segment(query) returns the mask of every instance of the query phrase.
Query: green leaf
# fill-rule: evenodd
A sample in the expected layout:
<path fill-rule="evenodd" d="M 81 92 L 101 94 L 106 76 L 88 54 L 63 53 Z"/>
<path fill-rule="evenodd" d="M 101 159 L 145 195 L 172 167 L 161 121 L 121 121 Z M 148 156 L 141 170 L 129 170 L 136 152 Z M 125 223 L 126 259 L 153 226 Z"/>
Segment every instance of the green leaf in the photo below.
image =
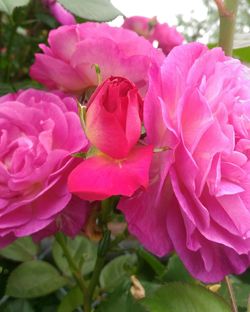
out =
<path fill-rule="evenodd" d="M 77 307 L 81 306 L 83 301 L 83 294 L 81 290 L 77 287 L 75 287 L 71 289 L 63 298 L 58 308 L 57 312 L 70 312 L 74 311 Z"/>
<path fill-rule="evenodd" d="M 231 310 L 229 305 L 219 296 L 213 293 L 202 286 L 184 283 L 176 282 L 167 284 L 158 289 L 152 296 L 144 299 L 140 301 L 147 310 L 151 312 L 202 312 L 230 312 Z"/>
<path fill-rule="evenodd" d="M 1 11 L 8 14 L 9 15 L 11 15 L 16 7 L 24 6 L 28 4 L 30 0 L 0 0 L 0 11 Z"/>
<path fill-rule="evenodd" d="M 58 24 L 53 16 L 51 15 L 39 12 L 38 11 L 35 15 L 35 16 L 38 20 L 39 21 L 43 23 L 51 28 L 56 28 Z"/>
<path fill-rule="evenodd" d="M 13 262 L 8 260 L 1 257 L 0 258 L 0 265 L 2 269 L 1 273 L 0 274 L 0 298 L 1 298 L 5 295 L 6 291 L 7 282 L 9 277 L 11 273 L 16 267 L 16 263 Z"/>
<path fill-rule="evenodd" d="M 103 269 L 100 275 L 100 286 L 104 289 L 109 289 L 107 290 L 113 289 L 119 285 L 122 281 L 128 279 L 134 272 L 134 268 L 137 261 L 137 258 L 135 254 L 126 254 L 128 255 L 124 255 L 117 257 L 113 260 L 108 263 Z"/>
<path fill-rule="evenodd" d="M 98 307 L 96 311 L 97 312 L 118 312 L 116 311 L 123 312 L 146 312 L 145 308 L 142 306 L 136 301 L 133 298 L 129 292 L 130 285 L 129 281 L 121 284 L 117 287 L 115 291 L 108 295 L 105 299 Z"/>
<path fill-rule="evenodd" d="M 53 266 L 46 262 L 42 261 L 35 260 L 33 261 L 25 262 L 20 265 L 15 269 L 13 270 L 8 279 L 7 285 L 6 294 L 18 298 L 32 298 L 46 295 L 62 287 L 67 283 L 66 279 L 62 277 L 59 273 Z"/>
<path fill-rule="evenodd" d="M 67 238 L 67 247 L 75 262 L 81 269 L 82 274 L 84 275 L 88 274 L 93 271 L 97 253 L 97 246 L 85 237 L 83 236 L 78 236 L 73 239 Z M 57 265 L 63 273 L 68 276 L 72 275 L 67 261 L 64 256 L 63 251 L 59 244 L 55 240 L 53 244 L 52 251 L 53 257 Z"/>
<path fill-rule="evenodd" d="M 250 45 L 249 47 L 245 47 L 237 49 L 234 49 L 233 51 L 233 55 L 236 59 L 237 58 L 241 61 L 246 63 L 250 63 Z"/>
<path fill-rule="evenodd" d="M 74 14 L 78 16 L 87 20 L 100 21 L 100 22 L 105 21 L 109 21 L 115 18 L 122 13 L 111 4 L 110 0 L 73 0 L 75 1 L 69 0 L 58 0 L 58 2 L 62 4 L 65 8 Z"/>
<path fill-rule="evenodd" d="M 195 281 L 189 273 L 184 266 L 182 262 L 176 254 L 175 254 L 171 256 L 168 263 L 167 270 L 166 274 L 164 276 L 164 280 L 169 282 L 174 281 L 191 282 L 195 282 Z"/>
<path fill-rule="evenodd" d="M 2 83 L 0 81 L 0 96 L 9 93 L 13 93 L 20 89 L 34 88 L 41 89 L 41 85 L 38 83 L 34 81 L 29 80 L 25 80 L 23 81 L 17 82 L 11 85 L 12 84 Z M 0 70 L 1 72 L 1 67 Z"/>
<path fill-rule="evenodd" d="M 156 282 L 151 282 L 143 280 L 140 280 L 140 282 L 142 285 L 145 291 L 146 295 L 146 296 L 150 296 L 157 290 L 161 287 L 162 287 L 162 284 L 154 283 Z"/>
<path fill-rule="evenodd" d="M 158 276 L 163 276 L 165 272 L 166 269 L 164 265 L 154 256 L 142 248 L 141 247 L 138 251 L 138 255 L 144 259 L 151 267 Z"/>
<path fill-rule="evenodd" d="M 23 238 L 17 239 L 15 242 L 5 248 L 0 250 L 0 255 L 8 259 L 10 259 L 16 261 L 21 261 L 21 262 L 33 260 L 36 256 L 38 251 L 38 246 L 34 243 L 30 237 L 25 237 Z"/>
<path fill-rule="evenodd" d="M 4 312 L 34 312 L 33 308 L 32 307 L 28 301 L 23 299 L 18 299 L 8 302 L 7 302 L 6 306 L 5 304 L 3 310 L 0 311 Z"/>
<path fill-rule="evenodd" d="M 10 84 L 4 83 L 0 83 L 0 96 L 1 96 L 8 93 L 14 92 L 13 88 Z"/>
<path fill-rule="evenodd" d="M 207 46 L 209 49 L 212 49 L 218 46 L 218 43 L 208 43 Z"/>

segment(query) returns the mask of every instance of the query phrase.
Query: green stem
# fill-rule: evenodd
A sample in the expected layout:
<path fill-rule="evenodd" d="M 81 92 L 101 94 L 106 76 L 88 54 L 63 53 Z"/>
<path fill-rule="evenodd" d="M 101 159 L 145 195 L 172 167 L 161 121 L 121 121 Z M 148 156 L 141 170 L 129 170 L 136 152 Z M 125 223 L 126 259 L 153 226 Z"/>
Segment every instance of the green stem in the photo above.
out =
<path fill-rule="evenodd" d="M 105 261 L 105 257 L 103 256 L 98 256 L 96 261 L 93 273 L 89 286 L 88 291 L 89 289 L 89 298 L 92 300 L 93 295 L 97 284 L 98 284 L 99 280 L 99 276 L 104 265 Z"/>
<path fill-rule="evenodd" d="M 107 223 L 111 220 L 110 219 L 111 214 L 114 209 L 115 205 L 116 207 L 117 198 L 113 197 L 111 197 L 107 199 L 102 201 L 101 206 L 101 212 L 99 217 L 101 225 L 102 226 L 105 231 L 107 227 Z"/>
<path fill-rule="evenodd" d="M 99 281 L 99 277 L 102 269 L 105 263 L 106 254 L 110 247 L 110 238 L 111 234 L 107 227 L 107 223 L 110 217 L 111 212 L 113 209 L 116 200 L 114 198 L 110 198 L 102 202 L 102 211 L 100 215 L 100 219 L 101 225 L 103 232 L 103 237 L 99 243 L 98 247 L 97 256 L 92 276 L 89 283 L 88 288 L 85 286 L 85 282 L 82 276 L 80 271 L 77 266 L 68 249 L 66 244 L 64 235 L 61 233 L 56 233 L 56 240 L 60 245 L 62 249 L 70 267 L 71 271 L 84 295 L 84 303 L 83 301 L 84 312 L 92 312 L 92 301 L 96 287 Z"/>
<path fill-rule="evenodd" d="M 103 235 L 103 237 L 101 241 L 99 243 L 97 255 L 97 259 L 95 265 L 93 273 L 89 286 L 89 290 L 90 298 L 92 298 L 95 288 L 99 280 L 99 276 L 102 269 L 104 265 L 105 261 L 105 257 L 110 245 L 110 236 L 111 234 L 109 230 L 106 230 Z"/>
<path fill-rule="evenodd" d="M 89 293 L 88 289 L 85 285 L 85 282 L 82 276 L 81 272 L 78 267 L 69 251 L 63 234 L 59 232 L 55 236 L 56 240 L 61 247 L 63 251 L 65 257 L 69 265 L 69 267 L 77 283 L 83 294 L 84 298 L 83 303 L 84 311 L 87 312 L 91 312 L 91 305 L 89 305 L 90 300 L 89 297 Z"/>
<path fill-rule="evenodd" d="M 232 310 L 232 312 L 238 312 L 238 309 L 235 296 L 231 281 L 229 277 L 227 276 L 226 275 L 225 280 L 226 284 L 228 289 L 228 291 L 230 298 Z"/>
<path fill-rule="evenodd" d="M 235 29 L 235 25 L 237 13 L 238 8 L 239 0 L 224 0 L 224 2 L 221 0 L 215 0 L 216 3 L 219 11 L 220 19 L 219 41 L 219 46 L 224 50 L 225 54 L 231 56 L 232 54 L 234 37 Z"/>

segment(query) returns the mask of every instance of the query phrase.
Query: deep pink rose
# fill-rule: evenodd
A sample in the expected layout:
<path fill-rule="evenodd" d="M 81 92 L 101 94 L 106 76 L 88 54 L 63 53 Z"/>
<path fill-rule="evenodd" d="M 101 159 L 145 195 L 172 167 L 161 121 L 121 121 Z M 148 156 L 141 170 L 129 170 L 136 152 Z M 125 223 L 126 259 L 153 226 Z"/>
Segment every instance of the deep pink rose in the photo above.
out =
<path fill-rule="evenodd" d="M 56 1 L 58 0 L 42 0 L 42 3 L 48 8 L 50 12 L 61 25 L 69 25 L 76 24 L 76 21 L 73 15 L 65 9 L 64 8 L 61 4 Z"/>
<path fill-rule="evenodd" d="M 78 197 L 73 195 L 69 203 L 60 213 L 55 216 L 53 221 L 48 226 L 37 232 L 32 235 L 32 236 L 35 241 L 39 241 L 46 237 L 53 235 L 58 232 L 64 232 L 64 234 L 72 238 L 83 231 L 86 225 L 86 222 L 92 210 L 90 206 L 87 202 L 82 200 Z"/>
<path fill-rule="evenodd" d="M 161 48 L 164 53 L 168 54 L 174 47 L 182 44 L 185 38 L 177 31 L 175 27 L 171 27 L 166 23 L 159 23 L 156 17 L 150 18 L 139 16 L 134 16 L 132 17 L 126 18 L 122 26 L 124 28 L 134 31 L 139 35 L 144 37 L 152 43 L 156 41 L 158 42 L 158 48 Z"/>
<path fill-rule="evenodd" d="M 86 114 L 86 134 L 94 150 L 89 157 L 73 170 L 69 177 L 69 190 L 73 193 L 77 194 L 80 198 L 90 200 L 99 200 L 104 199 L 113 195 L 121 195 L 130 196 L 140 187 L 147 187 L 149 167 L 152 157 L 152 147 L 137 144 L 141 134 L 142 100 L 135 85 L 126 79 L 119 77 L 111 77 L 103 82 L 92 95 L 89 102 Z"/>
<path fill-rule="evenodd" d="M 67 178 L 70 171 L 79 163 L 78 159 L 72 157 L 71 154 L 85 149 L 88 142 L 82 130 L 76 110 L 76 101 L 58 92 L 52 93 L 32 89 L 5 96 L 0 98 L 0 230 L 0 248 L 16 238 L 32 234 L 44 229 L 55 221 L 60 219 L 60 214 L 67 206 L 67 211 L 64 212 L 63 217 L 77 214 L 81 214 L 82 218 L 77 217 L 78 229 L 83 225 L 89 206 L 84 202 L 71 201 L 72 196 L 67 189 Z M 64 222 L 61 226 L 55 227 L 70 233 L 69 226 Z"/>
<path fill-rule="evenodd" d="M 33 78 L 51 89 L 59 89 L 78 94 L 82 94 L 86 88 L 98 85 L 97 78 L 94 64 L 96 64 L 100 67 L 102 79 L 104 80 L 113 75 L 125 77 L 134 82 L 143 94 L 146 90 L 148 78 L 147 73 L 152 61 L 158 64 L 162 63 L 164 56 L 162 52 L 152 47 L 150 43 L 133 32 L 120 28 L 115 28 L 103 23 L 86 23 L 78 25 L 63 26 L 51 31 L 48 38 L 49 48 L 43 44 L 39 45 L 43 52 L 36 54 L 35 62 L 31 68 L 30 73 Z"/>
<path fill-rule="evenodd" d="M 155 155 L 151 166 L 149 187 L 145 191 L 139 190 L 131 199 L 123 199 L 118 206 L 124 213 L 128 222 L 130 231 L 152 252 L 161 257 L 173 250 L 175 250 L 193 276 L 205 282 L 214 282 L 222 280 L 224 276 L 231 273 L 240 274 L 249 266 L 250 238 L 250 121 L 250 71 L 237 60 L 225 56 L 220 48 L 209 50 L 201 44 L 193 43 L 173 49 L 160 69 L 156 67 L 152 68 L 150 75 L 150 83 L 144 106 L 144 119 L 147 136 L 147 142 L 163 150 Z"/>

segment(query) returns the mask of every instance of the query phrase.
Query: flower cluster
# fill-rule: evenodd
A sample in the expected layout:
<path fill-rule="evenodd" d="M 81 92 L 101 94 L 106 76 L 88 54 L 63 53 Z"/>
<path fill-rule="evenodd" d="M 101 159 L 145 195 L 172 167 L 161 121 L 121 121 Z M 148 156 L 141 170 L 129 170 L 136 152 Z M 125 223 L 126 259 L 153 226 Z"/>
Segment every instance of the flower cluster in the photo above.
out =
<path fill-rule="evenodd" d="M 18 237 L 29 235 L 40 238 L 61 230 L 72 237 L 83 228 L 91 209 L 91 202 L 105 199 L 114 196 L 120 196 L 118 207 L 125 215 L 130 230 L 148 250 L 160 257 L 175 250 L 192 275 L 206 282 L 220 281 L 226 274 L 243 272 L 249 265 L 250 241 L 250 153 L 250 71 L 238 61 L 226 56 L 220 48 L 209 50 L 202 44 L 194 43 L 182 45 L 183 37 L 166 24 L 161 24 L 155 19 L 136 17 L 126 20 L 122 28 L 114 28 L 106 24 L 88 23 L 64 26 L 50 32 L 47 45 L 40 45 L 43 52 L 37 54 L 30 71 L 31 77 L 53 91 L 40 91 L 32 89 L 0 97 L 0 248 Z M 158 40 L 159 50 L 150 43 Z M 77 113 L 77 107 L 81 110 L 80 119 Z"/>

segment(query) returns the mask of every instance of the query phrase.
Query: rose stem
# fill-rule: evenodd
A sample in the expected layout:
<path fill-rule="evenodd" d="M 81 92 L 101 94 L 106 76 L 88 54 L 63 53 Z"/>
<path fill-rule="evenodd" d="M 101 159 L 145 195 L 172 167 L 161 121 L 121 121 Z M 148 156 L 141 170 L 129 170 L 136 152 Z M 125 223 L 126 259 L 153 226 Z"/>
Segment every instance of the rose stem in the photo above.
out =
<path fill-rule="evenodd" d="M 228 289 L 228 291 L 230 298 L 232 310 L 232 312 L 238 312 L 238 310 L 235 296 L 231 281 L 228 275 L 227 277 L 226 275 L 225 280 L 226 284 Z"/>
<path fill-rule="evenodd" d="M 61 247 L 63 251 L 65 257 L 69 265 L 69 267 L 77 283 L 83 294 L 84 299 L 83 302 L 84 311 L 87 312 L 91 312 L 91 307 L 89 304 L 89 293 L 87 287 L 85 286 L 85 282 L 83 278 L 80 270 L 74 260 L 68 249 L 67 244 L 66 244 L 64 235 L 60 232 L 58 232 L 55 236 L 57 242 Z"/>
<path fill-rule="evenodd" d="M 218 8 L 220 19 L 219 40 L 219 45 L 224 51 L 226 55 L 231 56 L 232 54 L 234 37 L 235 29 L 235 25 L 238 7 L 238 0 L 214 0 Z"/>

